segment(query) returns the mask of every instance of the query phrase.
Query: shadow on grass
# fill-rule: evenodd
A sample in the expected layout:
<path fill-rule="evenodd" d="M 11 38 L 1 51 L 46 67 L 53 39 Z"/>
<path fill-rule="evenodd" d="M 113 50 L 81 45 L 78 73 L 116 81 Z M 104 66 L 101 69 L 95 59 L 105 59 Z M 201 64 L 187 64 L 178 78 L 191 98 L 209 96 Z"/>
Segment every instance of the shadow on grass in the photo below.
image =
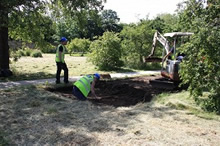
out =
<path fill-rule="evenodd" d="M 35 73 L 14 73 L 14 75 L 9 77 L 0 77 L 0 82 L 10 81 L 14 81 L 27 80 L 31 80 L 44 79 L 51 78 L 55 78 L 55 74 L 50 74 L 43 72 L 39 72 Z"/>
<path fill-rule="evenodd" d="M 5 107 L 1 109 L 0 119 L 5 119 L 0 123 L 10 137 L 9 141 L 11 145 L 66 145 L 64 144 L 73 145 L 99 145 L 100 141 L 92 134 L 93 132 L 102 133 L 110 131 L 122 135 L 127 132 L 123 130 L 130 124 L 130 119 L 134 118 L 141 113 L 153 118 L 163 118 L 167 114 L 176 114 L 169 112 L 171 108 L 165 107 L 151 107 L 151 105 L 145 105 L 139 106 L 123 111 L 119 111 L 111 106 L 99 106 L 88 101 L 83 102 L 83 101 L 74 100 L 71 102 L 68 100 L 61 100 L 60 95 L 56 96 L 52 94 L 37 88 L 34 86 L 28 86 L 30 87 L 16 88 L 8 92 L 3 93 L 9 97 L 3 100 L 4 97 L 0 96 L 0 106 Z M 158 111 L 155 113 L 151 112 L 153 111 Z"/>

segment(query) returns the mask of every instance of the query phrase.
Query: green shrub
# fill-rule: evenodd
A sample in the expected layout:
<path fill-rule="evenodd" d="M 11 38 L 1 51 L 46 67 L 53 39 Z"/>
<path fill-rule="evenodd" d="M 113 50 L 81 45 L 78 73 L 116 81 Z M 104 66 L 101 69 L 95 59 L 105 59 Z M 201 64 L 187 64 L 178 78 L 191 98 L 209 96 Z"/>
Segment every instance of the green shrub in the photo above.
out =
<path fill-rule="evenodd" d="M 24 50 L 19 50 L 17 51 L 16 52 L 17 56 L 26 56 L 26 52 L 25 54 Z"/>
<path fill-rule="evenodd" d="M 88 39 L 82 39 L 76 38 L 70 42 L 67 46 L 68 52 L 69 50 L 70 55 L 74 52 L 80 52 L 83 54 L 81 55 L 82 57 L 85 52 L 88 52 L 89 48 L 89 47 L 91 43 Z"/>
<path fill-rule="evenodd" d="M 120 60 L 121 56 L 121 47 L 120 43 L 121 39 L 117 36 L 119 35 L 112 32 L 105 32 L 102 37 L 99 37 L 99 39 L 93 42 L 92 43 L 90 46 L 91 53 L 89 56 L 89 60 L 100 69 L 103 70 L 110 70 L 115 69 L 122 66 L 123 64 L 124 63 Z"/>
<path fill-rule="evenodd" d="M 56 51 L 56 46 L 54 46 L 50 44 L 48 45 L 44 46 L 46 47 L 41 48 L 41 51 L 44 53 L 55 53 Z"/>
<path fill-rule="evenodd" d="M 15 61 L 19 61 L 18 60 L 21 56 L 15 53 L 12 55 L 13 61 L 17 62 Z"/>
<path fill-rule="evenodd" d="M 43 53 L 39 50 L 35 50 L 31 53 L 31 57 L 43 57 L 42 54 Z"/>
<path fill-rule="evenodd" d="M 21 56 L 19 57 L 24 56 L 30 56 L 32 52 L 32 49 L 28 48 L 22 48 L 24 49 L 20 49 L 13 53 L 15 57 L 16 56 Z M 16 54 L 16 55 L 15 56 L 15 54 Z"/>
<path fill-rule="evenodd" d="M 12 61 L 16 61 L 14 62 L 18 61 L 19 58 L 23 56 L 25 56 L 25 54 L 24 50 L 21 49 L 16 51 L 14 50 L 15 51 L 10 51 L 10 58 L 11 58 L 14 60 Z"/>
<path fill-rule="evenodd" d="M 196 101 L 202 106 L 202 108 L 205 110 L 211 112 L 217 112 L 215 113 L 220 114 L 220 95 L 217 93 L 212 93 L 214 94 L 210 94 L 207 99 L 203 100 Z"/>
<path fill-rule="evenodd" d="M 24 56 L 31 56 L 31 54 L 33 50 L 29 48 L 25 48 L 24 50 L 25 54 Z"/>

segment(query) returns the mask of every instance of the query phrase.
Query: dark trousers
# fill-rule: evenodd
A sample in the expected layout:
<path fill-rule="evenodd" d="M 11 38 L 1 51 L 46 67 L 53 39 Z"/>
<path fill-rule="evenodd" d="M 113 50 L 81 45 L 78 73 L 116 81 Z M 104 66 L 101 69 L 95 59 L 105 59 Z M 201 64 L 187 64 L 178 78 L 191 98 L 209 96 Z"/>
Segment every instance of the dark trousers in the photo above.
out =
<path fill-rule="evenodd" d="M 64 72 L 64 82 L 68 82 L 68 69 L 66 65 L 66 63 L 58 62 L 56 62 L 57 67 L 56 80 L 58 82 L 60 82 L 60 77 L 61 71 L 63 68 Z"/>
<path fill-rule="evenodd" d="M 82 100 L 83 101 L 87 100 L 87 99 L 76 86 L 73 86 L 72 94 L 77 97 L 78 100 Z"/>

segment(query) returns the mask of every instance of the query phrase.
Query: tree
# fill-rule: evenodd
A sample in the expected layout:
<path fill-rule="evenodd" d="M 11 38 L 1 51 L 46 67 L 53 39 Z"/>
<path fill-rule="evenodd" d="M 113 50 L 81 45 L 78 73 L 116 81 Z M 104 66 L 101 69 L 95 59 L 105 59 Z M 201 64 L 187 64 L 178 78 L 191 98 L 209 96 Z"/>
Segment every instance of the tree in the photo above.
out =
<path fill-rule="evenodd" d="M 97 36 L 101 36 L 103 33 L 101 25 L 101 17 L 99 13 L 98 15 L 98 11 L 97 11 L 93 10 L 95 11 L 90 11 L 90 13 L 88 13 L 86 17 L 87 19 L 85 26 L 82 32 L 83 32 L 83 36 L 80 37 L 83 38 L 81 37 L 85 38 L 83 37 L 90 39 L 90 40 L 94 40 L 94 37 Z"/>
<path fill-rule="evenodd" d="M 58 23 L 57 21 L 56 28 L 56 32 L 53 37 L 55 41 L 56 40 L 59 40 L 61 36 L 64 36 L 69 39 L 73 39 L 79 37 L 80 37 L 80 31 L 78 26 L 77 25 L 76 21 L 73 19 L 68 19 L 67 17 L 67 19 L 59 21 Z"/>
<path fill-rule="evenodd" d="M 144 67 L 145 65 L 142 58 L 144 56 L 146 56 L 150 54 L 152 44 L 153 34 L 155 30 L 153 28 L 152 30 L 151 24 L 149 20 L 144 20 L 139 24 L 137 25 L 133 24 L 123 27 L 125 28 L 121 31 L 120 35 L 122 38 L 122 46 L 123 52 L 122 57 L 123 55 L 123 60 L 126 66 L 139 69 Z"/>
<path fill-rule="evenodd" d="M 219 48 L 220 44 L 220 11 L 220 3 L 216 0 L 208 0 L 207 5 L 201 1 L 190 0 L 187 1 L 185 9 L 180 13 L 180 24 L 184 30 L 187 28 L 194 31 L 194 35 L 192 37 L 191 41 L 183 46 L 182 49 L 186 55 L 182 64 L 181 62 L 181 70 L 180 74 L 184 82 L 189 84 L 189 89 L 194 98 L 198 101 L 198 97 L 202 95 L 205 92 L 209 91 L 209 100 L 204 103 L 206 108 L 211 111 L 216 111 L 220 113 L 220 58 L 219 60 L 220 52 Z"/>
<path fill-rule="evenodd" d="M 11 12 L 9 18 L 9 26 L 8 24 L 9 32 L 9 37 L 14 40 L 21 40 L 24 42 L 34 43 L 36 47 L 42 48 L 43 49 L 49 45 L 50 44 L 46 42 L 51 42 L 51 39 L 55 31 L 54 29 L 52 20 L 47 16 L 39 12 L 31 11 L 27 12 L 27 10 L 24 10 L 16 12 Z"/>
<path fill-rule="evenodd" d="M 55 11 L 55 12 L 59 10 L 58 8 L 51 7 L 52 15 L 51 13 L 51 17 L 55 22 L 56 20 L 56 33 L 54 36 L 55 39 L 57 39 L 61 36 L 65 36 L 69 39 L 73 39 L 77 37 L 80 38 L 84 38 L 92 40 L 94 40 L 96 36 L 102 36 L 105 31 L 107 31 L 120 32 L 122 29 L 122 27 L 119 23 L 118 25 L 119 19 L 116 12 L 112 10 L 103 10 L 101 13 L 97 10 L 93 9 L 88 11 L 89 10 L 82 10 L 80 13 L 80 21 L 74 17 L 70 17 L 69 15 L 65 15 L 61 13 L 57 14 L 53 12 Z M 59 16 L 55 20 L 55 15 Z"/>
<path fill-rule="evenodd" d="M 37 9 L 41 6 L 37 5 L 34 5 L 34 3 L 38 3 L 38 0 L 33 0 L 27 1 L 23 0 L 13 1 L 2 0 L 0 4 L 0 23 L 1 21 L 0 28 L 0 76 L 8 76 L 12 75 L 12 73 L 9 69 L 9 53 L 8 38 L 8 34 L 9 18 L 9 14 L 15 12 L 20 11 L 21 8 L 23 12 L 29 9 L 29 11 L 30 13 L 32 9 L 31 8 Z M 24 7 L 25 6 L 27 7 Z"/>
<path fill-rule="evenodd" d="M 151 24 L 152 28 L 160 32 L 161 33 L 163 33 L 165 27 L 164 20 L 159 17 L 156 17 L 155 19 L 151 21 Z"/>
<path fill-rule="evenodd" d="M 104 32 L 107 31 L 119 32 L 123 29 L 122 28 L 118 23 L 120 20 L 120 18 L 118 17 L 116 12 L 112 10 L 105 10 L 101 13 L 102 21 L 102 28 Z"/>
<path fill-rule="evenodd" d="M 159 17 L 162 21 L 163 19 L 162 27 L 161 27 L 163 31 L 162 31 L 163 33 L 172 32 L 176 32 L 180 31 L 178 27 L 178 16 L 174 14 L 164 13 L 160 14 L 156 17 Z"/>
<path fill-rule="evenodd" d="M 21 13 L 23 17 L 24 18 L 36 18 L 34 19 L 23 19 L 28 21 L 26 22 L 28 23 L 23 23 L 23 21 L 21 21 L 20 30 L 27 30 L 32 31 L 33 31 L 36 27 L 39 31 L 41 26 L 37 25 L 37 21 L 40 15 L 41 14 L 46 13 L 48 3 L 55 7 L 58 7 L 61 12 L 69 16 L 75 16 L 80 19 L 81 13 L 81 11 L 84 11 L 92 9 L 92 10 L 102 8 L 102 1 L 104 0 L 73 0 L 75 1 L 67 0 L 49 0 L 45 1 L 41 0 L 16 0 L 11 1 L 5 0 L 1 0 L 0 7 L 0 23 L 1 21 L 0 28 L 0 72 L 1 70 L 0 76 L 8 76 L 13 74 L 10 70 L 9 65 L 9 54 L 8 37 L 9 25 L 10 21 L 14 19 L 12 26 L 16 26 L 17 20 L 23 20 L 18 18 L 21 17 Z M 31 38 L 35 38 L 36 40 L 35 44 L 36 43 L 42 43 L 44 40 L 44 36 L 40 37 L 40 39 L 36 39 L 40 36 L 37 36 L 33 33 L 27 33 L 23 31 L 24 32 L 16 35 L 18 35 L 22 34 L 23 35 L 19 38 L 27 37 L 24 39 Z M 35 20 L 33 24 L 31 20 Z"/>
<path fill-rule="evenodd" d="M 5 10 L 6 11 L 0 11 L 0 22 L 1 20 L 0 29 L 0 76 L 7 76 L 12 75 L 12 73 L 9 69 L 9 54 L 8 37 L 8 26 L 7 28 L 8 22 L 8 11 Z M 0 10 L 4 10 L 4 8 L 2 4 L 4 3 L 0 3 Z"/>

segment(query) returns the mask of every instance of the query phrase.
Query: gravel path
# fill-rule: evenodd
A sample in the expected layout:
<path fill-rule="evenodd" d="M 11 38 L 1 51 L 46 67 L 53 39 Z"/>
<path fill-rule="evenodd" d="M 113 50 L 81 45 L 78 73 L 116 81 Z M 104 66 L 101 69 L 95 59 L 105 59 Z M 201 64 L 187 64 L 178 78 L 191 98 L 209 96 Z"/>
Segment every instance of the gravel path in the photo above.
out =
<path fill-rule="evenodd" d="M 0 82 L 0 89 L 5 89 L 18 86 L 25 85 L 30 85 L 35 84 L 33 85 L 39 84 L 43 84 L 47 83 L 51 84 L 55 83 L 55 78 L 51 78 L 53 79 L 48 79 L 32 80 L 16 81 L 4 82 Z M 110 74 L 112 78 L 129 77 L 141 75 L 148 75 L 153 74 L 157 74 L 161 71 L 143 71 L 139 72 L 132 72 L 122 73 L 118 73 Z M 71 77 L 68 79 L 72 82 L 75 81 L 81 77 L 79 76 L 73 76 L 75 77 Z M 61 78 L 61 82 L 63 79 L 64 78 Z"/>

